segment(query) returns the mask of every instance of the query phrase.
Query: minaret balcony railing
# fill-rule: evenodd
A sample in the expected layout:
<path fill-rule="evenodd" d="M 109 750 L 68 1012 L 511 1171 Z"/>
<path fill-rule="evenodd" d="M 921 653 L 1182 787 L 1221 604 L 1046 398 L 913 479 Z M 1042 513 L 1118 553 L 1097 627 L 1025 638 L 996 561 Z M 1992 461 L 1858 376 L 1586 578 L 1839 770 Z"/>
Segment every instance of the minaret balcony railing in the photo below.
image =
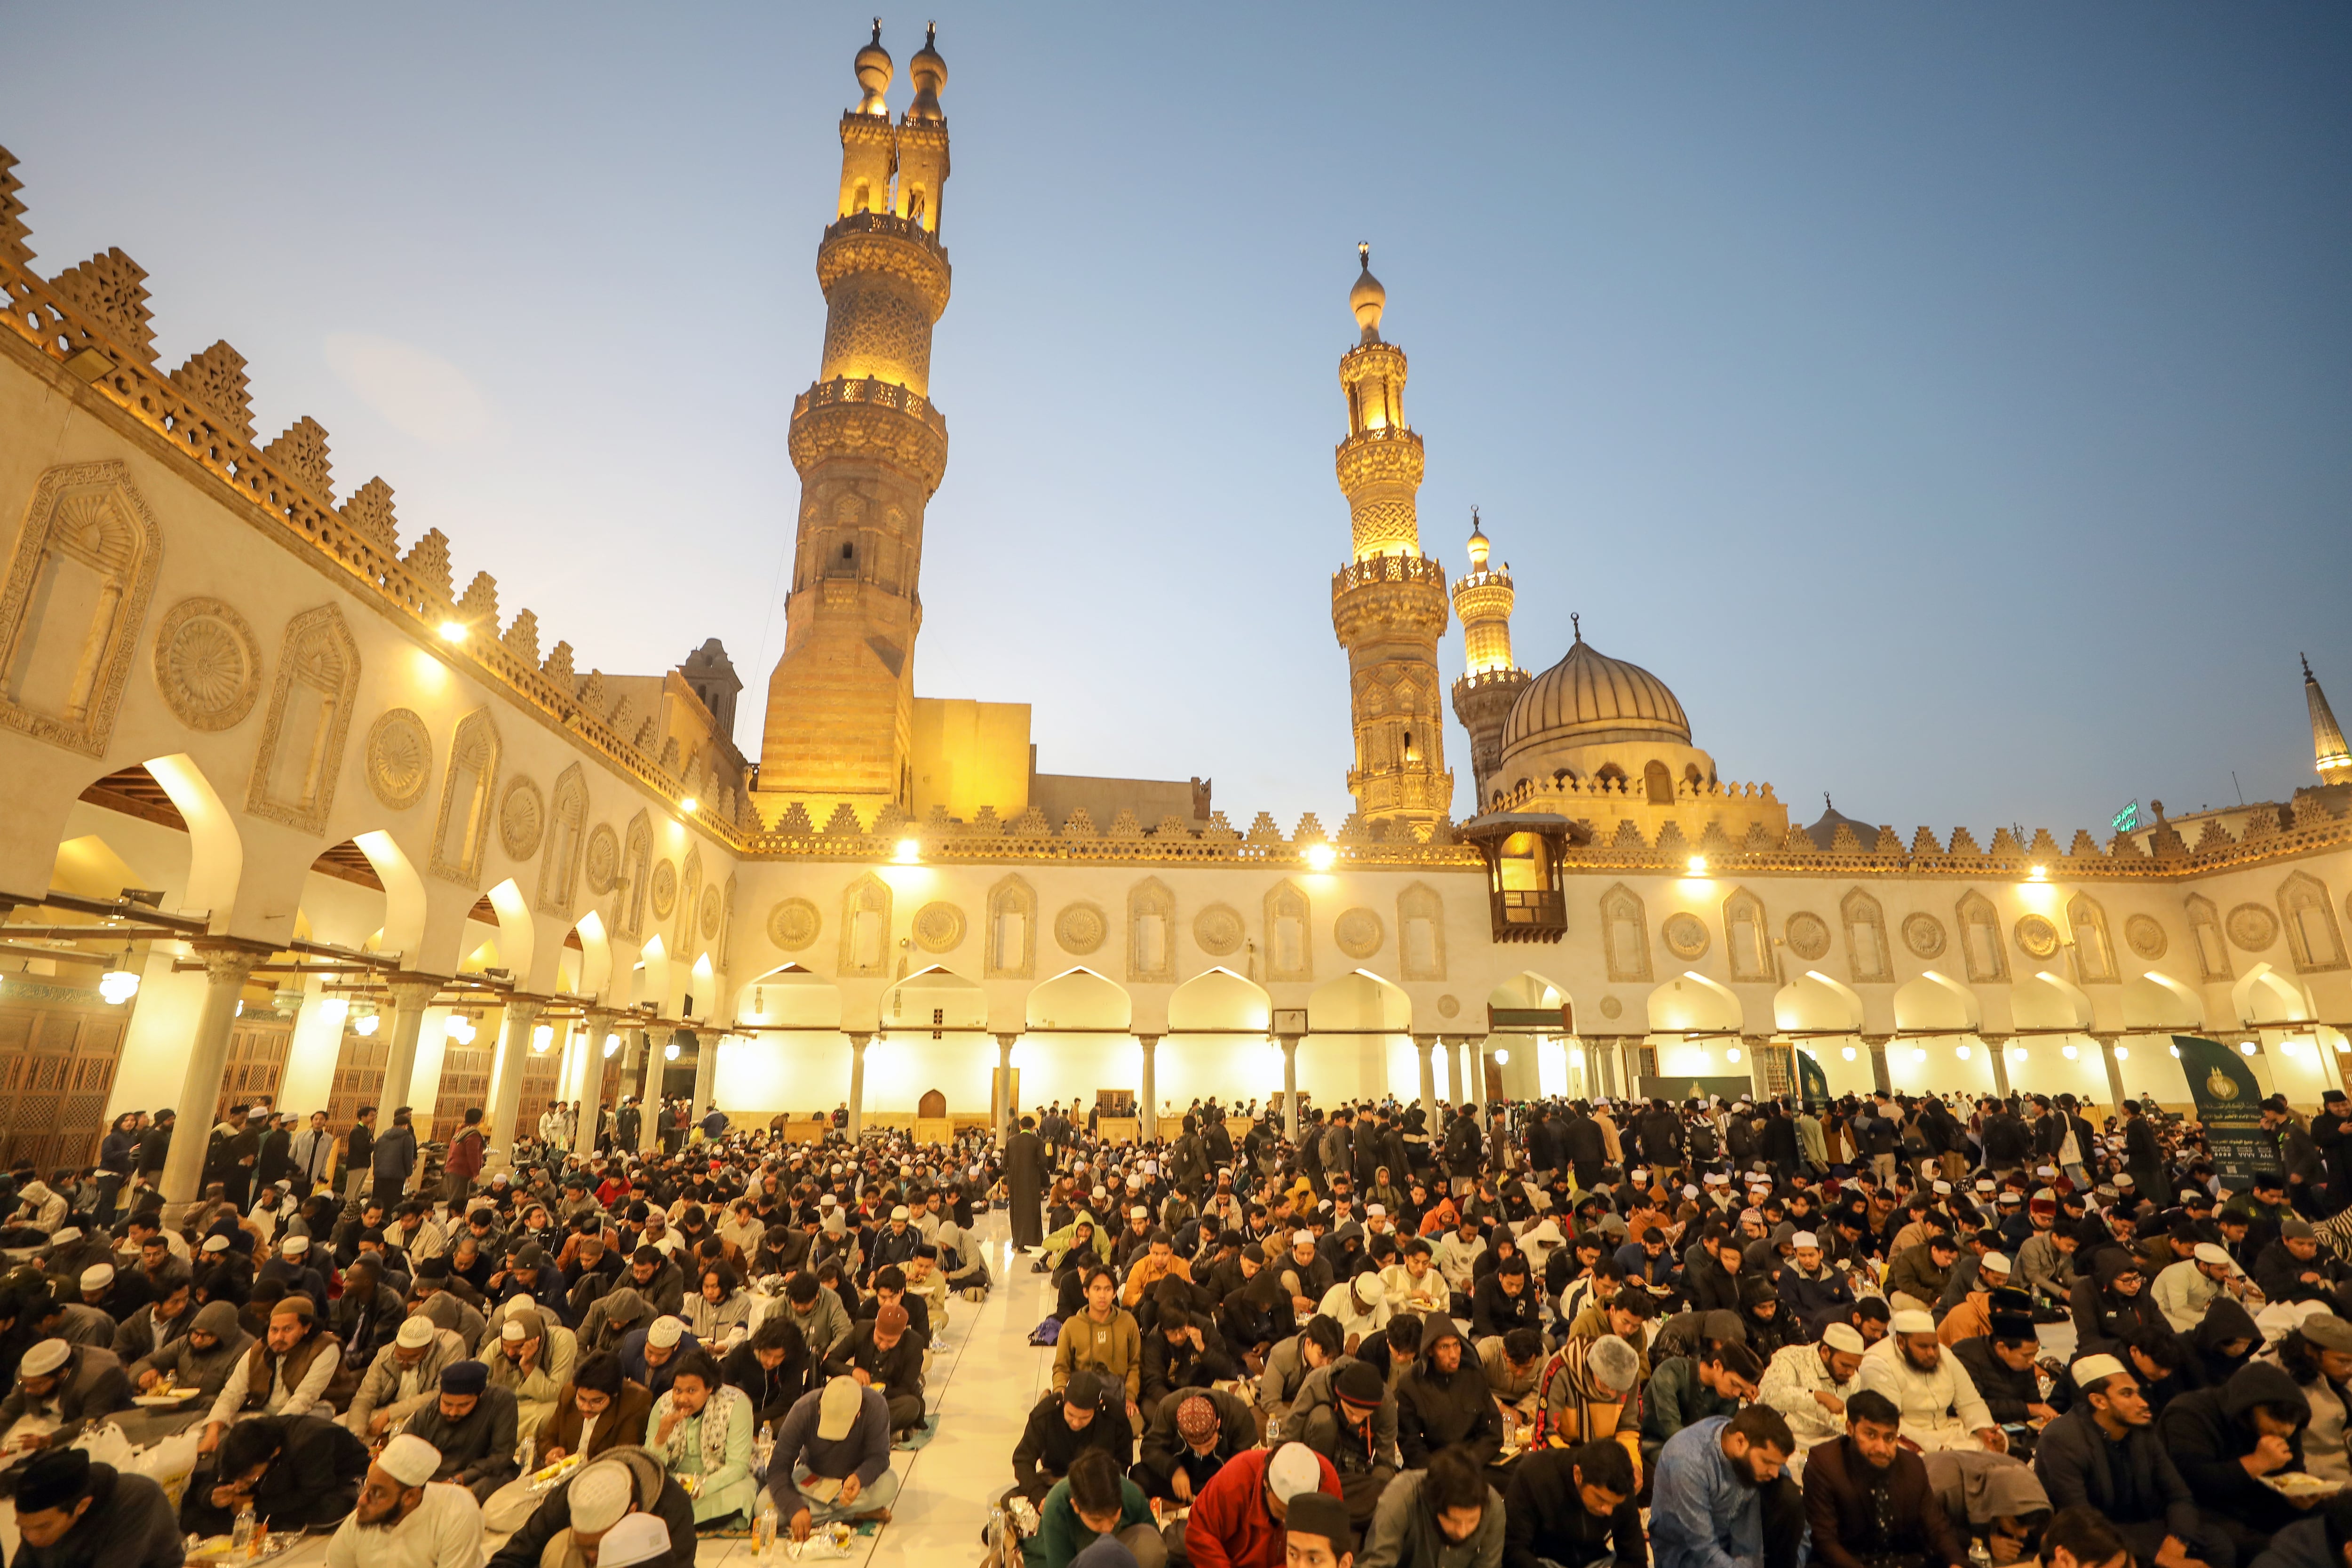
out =
<path fill-rule="evenodd" d="M 1445 579 L 1441 563 L 1421 555 L 1382 555 L 1349 563 L 1333 576 L 1332 590 L 1335 600 L 1351 590 L 1375 584 L 1433 584 L 1442 591 Z"/>
<path fill-rule="evenodd" d="M 848 235 L 864 233 L 880 235 L 918 243 L 934 254 L 944 263 L 948 258 L 947 247 L 919 221 L 887 213 L 858 212 L 841 218 L 824 231 L 823 240 L 828 242 Z"/>
<path fill-rule="evenodd" d="M 925 396 L 899 384 L 871 377 L 858 378 L 842 377 L 813 384 L 809 390 L 795 398 L 792 417 L 796 421 L 812 408 L 845 404 L 862 404 L 897 410 L 920 421 L 944 437 L 947 428 L 945 417 Z"/>
<path fill-rule="evenodd" d="M 1528 672 L 1515 667 L 1480 671 L 1468 672 L 1456 679 L 1454 689 L 1457 692 L 1471 691 L 1491 687 L 1526 684 L 1532 679 Z"/>

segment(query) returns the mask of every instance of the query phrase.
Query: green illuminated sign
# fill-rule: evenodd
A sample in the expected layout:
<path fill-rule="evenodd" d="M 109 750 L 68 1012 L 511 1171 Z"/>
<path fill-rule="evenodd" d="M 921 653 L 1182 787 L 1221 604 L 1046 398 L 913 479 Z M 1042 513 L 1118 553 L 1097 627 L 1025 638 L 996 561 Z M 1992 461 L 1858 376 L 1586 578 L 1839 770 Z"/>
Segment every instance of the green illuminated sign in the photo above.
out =
<path fill-rule="evenodd" d="M 2115 815 L 2111 820 L 2113 829 L 2120 834 L 2136 830 L 2139 825 L 2138 811 L 2138 803 L 2135 800 Z"/>

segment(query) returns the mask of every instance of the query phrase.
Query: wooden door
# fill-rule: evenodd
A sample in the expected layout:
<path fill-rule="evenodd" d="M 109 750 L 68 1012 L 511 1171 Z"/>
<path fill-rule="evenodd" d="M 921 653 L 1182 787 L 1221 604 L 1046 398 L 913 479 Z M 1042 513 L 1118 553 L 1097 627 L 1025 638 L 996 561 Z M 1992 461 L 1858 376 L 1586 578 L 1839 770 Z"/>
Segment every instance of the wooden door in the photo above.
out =
<path fill-rule="evenodd" d="M 265 1099 L 277 1110 L 277 1096 L 290 1046 L 291 1024 L 279 1022 L 247 1024 L 240 1021 L 232 1026 L 229 1051 L 212 1121 L 216 1124 L 225 1118 L 230 1107 Z"/>
<path fill-rule="evenodd" d="M 0 1158 L 11 1165 L 28 1162 L 44 1178 L 60 1166 L 86 1166 L 95 1160 L 107 1096 L 118 1062 L 128 1015 L 111 1010 L 102 1013 L 71 1008 L 0 1004 Z M 158 1096 L 157 1109 L 169 1098 Z"/>
<path fill-rule="evenodd" d="M 390 1043 L 380 1035 L 363 1037 L 347 1029 L 342 1037 L 328 1106 L 329 1127 L 340 1136 L 347 1133 L 355 1124 L 362 1106 L 374 1106 L 379 1109 L 378 1129 L 389 1126 L 391 1107 L 381 1104 L 381 1093 Z"/>

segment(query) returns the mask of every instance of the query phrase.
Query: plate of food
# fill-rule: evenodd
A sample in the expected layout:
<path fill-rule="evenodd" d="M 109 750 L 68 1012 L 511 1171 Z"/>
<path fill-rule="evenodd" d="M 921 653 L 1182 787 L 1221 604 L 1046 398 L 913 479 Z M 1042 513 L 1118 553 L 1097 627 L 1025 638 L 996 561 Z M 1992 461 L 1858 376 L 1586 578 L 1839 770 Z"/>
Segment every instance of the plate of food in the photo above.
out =
<path fill-rule="evenodd" d="M 2266 1484 L 2291 1500 L 2320 1496 L 2340 1490 L 2340 1484 L 2307 1473 L 2288 1471 L 2277 1473 L 2263 1478 Z"/>
<path fill-rule="evenodd" d="M 146 1408 L 161 1408 L 179 1405 L 196 1396 L 201 1391 L 195 1388 L 168 1389 L 158 1388 L 148 1393 L 133 1396 L 134 1405 Z"/>

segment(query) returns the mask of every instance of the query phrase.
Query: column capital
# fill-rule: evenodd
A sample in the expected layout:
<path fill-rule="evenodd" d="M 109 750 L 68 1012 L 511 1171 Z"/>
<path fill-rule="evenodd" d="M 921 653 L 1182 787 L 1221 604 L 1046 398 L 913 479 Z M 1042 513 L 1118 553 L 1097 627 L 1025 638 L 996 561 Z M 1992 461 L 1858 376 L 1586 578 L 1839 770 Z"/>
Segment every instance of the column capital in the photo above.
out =
<path fill-rule="evenodd" d="M 861 1052 L 867 1047 L 875 1037 L 873 1032 L 845 1032 L 846 1037 L 850 1041 L 855 1050 Z"/>
<path fill-rule="evenodd" d="M 385 977 L 387 985 L 395 1002 L 402 1009 L 419 1008 L 429 1005 L 445 984 L 444 977 L 408 972 L 394 972 Z"/>
<path fill-rule="evenodd" d="M 208 984 L 242 985 L 255 969 L 271 955 L 268 948 L 233 938 L 198 938 L 190 942 L 191 949 L 204 965 Z"/>
<path fill-rule="evenodd" d="M 534 1019 L 554 1002 L 552 998 L 526 993 L 510 993 L 501 1005 L 508 1016 Z"/>

